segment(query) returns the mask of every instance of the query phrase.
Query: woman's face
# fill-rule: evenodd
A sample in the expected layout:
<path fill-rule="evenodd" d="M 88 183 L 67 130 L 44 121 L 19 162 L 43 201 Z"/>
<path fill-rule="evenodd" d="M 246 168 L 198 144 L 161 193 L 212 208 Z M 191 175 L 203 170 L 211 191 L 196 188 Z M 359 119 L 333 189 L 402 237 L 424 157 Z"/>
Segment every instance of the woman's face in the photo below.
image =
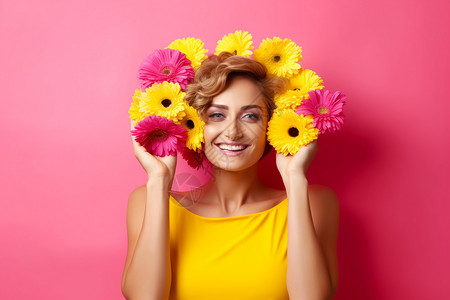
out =
<path fill-rule="evenodd" d="M 225 170 L 233 171 L 237 171 L 245 169 L 257 163 L 261 157 L 264 151 L 266 143 L 267 113 L 267 108 L 264 101 L 263 95 L 258 87 L 251 79 L 240 76 L 233 77 L 228 87 L 220 94 L 214 97 L 210 107 L 206 111 L 204 116 L 205 124 L 204 128 L 205 148 L 205 154 L 209 161 L 215 166 Z"/>

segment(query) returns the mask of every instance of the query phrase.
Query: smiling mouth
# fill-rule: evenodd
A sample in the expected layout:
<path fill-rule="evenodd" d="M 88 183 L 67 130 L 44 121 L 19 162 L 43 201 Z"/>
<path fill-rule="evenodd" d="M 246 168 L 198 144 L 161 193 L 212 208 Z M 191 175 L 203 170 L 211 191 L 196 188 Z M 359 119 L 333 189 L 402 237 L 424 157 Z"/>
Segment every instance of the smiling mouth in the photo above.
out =
<path fill-rule="evenodd" d="M 247 148 L 250 145 L 242 144 L 234 144 L 218 143 L 220 144 L 215 144 L 219 149 L 229 151 L 238 152 L 243 150 Z"/>

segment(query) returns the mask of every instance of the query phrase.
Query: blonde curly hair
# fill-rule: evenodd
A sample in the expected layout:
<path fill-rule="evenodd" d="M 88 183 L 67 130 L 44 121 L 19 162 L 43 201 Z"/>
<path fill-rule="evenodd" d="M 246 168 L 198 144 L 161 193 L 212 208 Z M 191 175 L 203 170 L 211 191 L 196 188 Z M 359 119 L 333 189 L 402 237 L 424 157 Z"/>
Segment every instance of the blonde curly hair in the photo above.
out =
<path fill-rule="evenodd" d="M 187 86 L 185 100 L 198 111 L 199 115 L 203 118 L 205 112 L 212 102 L 213 98 L 221 93 L 227 88 L 230 81 L 234 76 L 244 76 L 253 80 L 256 85 L 260 88 L 261 92 L 264 96 L 264 100 L 267 107 L 269 121 L 275 108 L 274 95 L 283 92 L 287 86 L 288 80 L 282 77 L 268 76 L 266 67 L 259 62 L 251 58 L 234 54 L 227 52 L 222 52 L 218 55 L 210 55 L 195 72 L 195 77 L 192 83 Z"/>

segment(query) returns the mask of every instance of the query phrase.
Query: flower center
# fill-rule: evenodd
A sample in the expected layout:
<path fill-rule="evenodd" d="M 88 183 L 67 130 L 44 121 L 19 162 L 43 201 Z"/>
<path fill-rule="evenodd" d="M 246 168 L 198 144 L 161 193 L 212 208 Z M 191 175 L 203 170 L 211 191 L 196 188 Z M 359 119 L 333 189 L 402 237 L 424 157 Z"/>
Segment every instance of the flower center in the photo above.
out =
<path fill-rule="evenodd" d="M 279 55 L 275 55 L 277 56 L 274 56 L 273 60 L 276 62 L 278 62 L 282 59 L 281 58 Z"/>
<path fill-rule="evenodd" d="M 188 128 L 191 129 L 193 129 L 195 126 L 193 121 L 191 120 L 187 120 L 187 124 L 186 122 Z"/>
<path fill-rule="evenodd" d="M 237 55 L 237 50 L 234 50 L 233 54 L 234 52 L 234 55 Z"/>
<path fill-rule="evenodd" d="M 164 107 L 168 108 L 167 107 L 171 106 L 172 102 L 171 104 L 171 100 L 167 99 L 165 99 L 161 101 L 161 103 Z"/>
<path fill-rule="evenodd" d="M 299 135 L 299 131 L 298 129 L 294 127 L 290 127 L 288 130 L 288 132 L 291 137 L 295 137 Z"/>
<path fill-rule="evenodd" d="M 164 68 L 162 72 L 167 75 L 170 74 L 171 74 L 171 70 L 168 68 Z"/>
<path fill-rule="evenodd" d="M 157 129 L 151 132 L 151 140 L 162 141 L 166 140 L 167 138 L 167 132 L 161 129 Z"/>
<path fill-rule="evenodd" d="M 319 112 L 321 114 L 325 114 L 329 112 L 327 108 L 323 107 L 320 107 Z"/>

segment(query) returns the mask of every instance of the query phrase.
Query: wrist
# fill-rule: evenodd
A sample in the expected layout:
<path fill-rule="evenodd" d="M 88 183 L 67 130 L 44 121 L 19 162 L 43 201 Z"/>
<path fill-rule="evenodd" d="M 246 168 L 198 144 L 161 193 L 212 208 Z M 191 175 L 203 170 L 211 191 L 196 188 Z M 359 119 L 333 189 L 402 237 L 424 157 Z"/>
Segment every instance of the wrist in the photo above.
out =
<path fill-rule="evenodd" d="M 301 176 L 306 177 L 306 168 L 304 167 L 298 167 L 300 168 L 295 168 L 286 170 L 286 172 L 285 172 L 287 176 Z"/>
<path fill-rule="evenodd" d="M 305 175 L 305 174 L 297 172 L 296 173 L 292 173 L 290 174 L 286 173 L 284 177 L 282 179 L 287 190 L 288 188 L 292 186 L 292 187 L 303 186 L 303 185 L 308 186 L 308 181 Z"/>
<path fill-rule="evenodd" d="M 306 173 L 298 170 L 293 170 L 295 171 L 287 171 L 284 173 L 283 180 L 288 181 L 307 181 L 306 177 Z"/>
<path fill-rule="evenodd" d="M 149 176 L 146 184 L 147 188 L 151 188 L 160 187 L 167 188 L 165 189 L 170 190 L 172 182 L 171 181 L 167 176 Z"/>

